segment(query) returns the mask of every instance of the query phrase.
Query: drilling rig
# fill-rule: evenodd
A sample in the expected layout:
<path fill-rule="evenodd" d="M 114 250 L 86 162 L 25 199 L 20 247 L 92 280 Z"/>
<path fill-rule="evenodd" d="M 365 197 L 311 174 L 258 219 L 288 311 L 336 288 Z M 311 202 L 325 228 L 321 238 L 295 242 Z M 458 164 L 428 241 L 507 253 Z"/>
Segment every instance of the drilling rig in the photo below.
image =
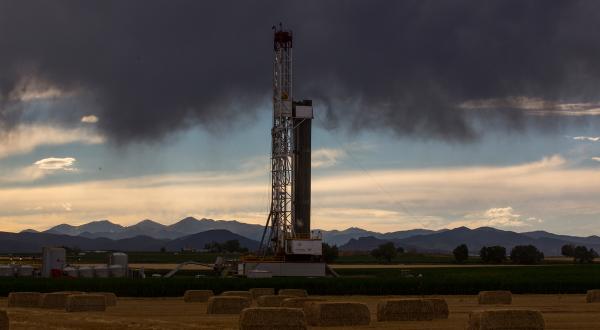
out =
<path fill-rule="evenodd" d="M 312 100 L 293 101 L 292 58 L 293 35 L 291 30 L 284 30 L 280 24 L 278 28 L 274 26 L 273 53 L 273 121 L 271 132 L 271 198 L 269 215 L 264 229 L 258 256 L 244 259 L 239 265 L 238 272 L 245 275 L 259 271 L 269 272 L 274 276 L 325 276 L 326 266 L 322 259 L 322 238 L 319 232 L 311 231 L 310 209 L 311 203 L 311 130 L 313 115 Z"/>

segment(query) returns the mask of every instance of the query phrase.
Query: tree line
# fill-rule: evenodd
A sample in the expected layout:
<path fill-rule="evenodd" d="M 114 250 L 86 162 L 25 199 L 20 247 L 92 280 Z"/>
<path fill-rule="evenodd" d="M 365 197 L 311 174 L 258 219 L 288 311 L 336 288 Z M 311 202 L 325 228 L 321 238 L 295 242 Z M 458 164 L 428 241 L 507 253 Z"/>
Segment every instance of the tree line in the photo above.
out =
<path fill-rule="evenodd" d="M 517 245 L 512 248 L 508 255 L 506 248 L 502 246 L 483 246 L 479 251 L 479 257 L 482 263 L 495 264 L 502 263 L 508 260 L 515 264 L 540 264 L 544 259 L 544 254 L 538 248 L 533 245 Z M 564 245 L 562 248 L 562 255 L 573 259 L 575 263 L 592 263 L 594 258 L 598 258 L 598 253 L 592 248 L 588 249 L 587 247 L 583 246 Z M 389 263 L 399 254 L 404 253 L 403 247 L 396 247 L 391 241 L 380 245 L 371 251 L 370 255 L 378 260 Z M 469 250 L 466 244 L 462 244 L 453 249 L 453 255 L 456 262 L 463 263 L 469 259 Z"/>
<path fill-rule="evenodd" d="M 544 254 L 532 245 L 519 245 L 512 248 L 509 257 L 512 262 L 518 264 L 536 264 L 544 261 Z M 592 248 L 589 249 L 584 246 L 575 246 L 569 244 L 562 246 L 561 251 L 562 255 L 568 257 L 572 257 L 575 263 L 592 263 L 594 258 L 598 258 L 598 253 Z M 499 246 L 483 246 L 479 252 L 479 256 L 482 262 L 487 263 L 501 263 L 507 260 L 506 248 Z M 453 254 L 456 261 L 460 263 L 468 261 L 469 256 L 469 252 L 468 248 L 465 244 L 461 244 L 453 250 Z"/>
<path fill-rule="evenodd" d="M 225 252 L 232 253 L 244 253 L 249 252 L 247 248 L 241 246 L 240 242 L 237 240 L 229 240 L 222 243 L 214 242 L 209 243 L 205 244 L 204 249 L 211 253 L 221 253 Z"/>
<path fill-rule="evenodd" d="M 510 261 L 516 264 L 536 264 L 542 262 L 544 258 L 544 254 L 532 245 L 520 245 L 512 248 L 508 257 Z M 480 259 L 483 263 L 496 264 L 505 262 L 507 259 L 507 252 L 505 247 L 499 246 L 485 246 L 480 249 L 479 254 Z M 467 261 L 469 257 L 469 251 L 466 244 L 461 244 L 454 249 L 453 252 L 454 257 L 457 262 L 462 263 Z"/>
<path fill-rule="evenodd" d="M 508 260 L 516 264 L 536 264 L 541 263 L 544 259 L 544 254 L 536 247 L 532 245 L 519 245 L 512 248 L 508 256 L 506 247 L 498 246 L 483 246 L 479 251 L 479 257 L 482 263 L 496 264 L 505 262 Z M 562 256 L 573 258 L 575 263 L 592 263 L 594 259 L 599 257 L 598 253 L 592 248 L 589 249 L 585 246 L 577 246 L 570 244 L 562 245 L 561 252 Z M 400 254 L 405 252 L 402 247 L 396 247 L 391 241 L 380 245 L 369 253 L 369 254 L 379 261 L 389 263 Z M 234 253 L 247 253 L 248 249 L 241 246 L 239 240 L 230 240 L 222 243 L 214 242 L 206 244 L 204 248 L 207 252 L 216 253 L 221 253 L 225 252 Z M 323 243 L 323 260 L 328 263 L 334 262 L 339 256 L 339 250 L 337 246 Z M 453 251 L 453 255 L 456 262 L 461 263 L 467 262 L 470 256 L 470 252 L 466 244 L 460 244 Z M 68 248 L 71 252 L 78 251 L 78 249 Z M 165 252 L 164 248 L 161 248 L 161 252 Z"/>
<path fill-rule="evenodd" d="M 562 246 L 561 251 L 562 255 L 566 257 L 570 257 L 574 259 L 574 262 L 579 263 L 592 263 L 594 258 L 598 258 L 598 254 L 593 248 L 589 249 L 584 246 L 575 246 L 571 244 L 567 244 Z"/>

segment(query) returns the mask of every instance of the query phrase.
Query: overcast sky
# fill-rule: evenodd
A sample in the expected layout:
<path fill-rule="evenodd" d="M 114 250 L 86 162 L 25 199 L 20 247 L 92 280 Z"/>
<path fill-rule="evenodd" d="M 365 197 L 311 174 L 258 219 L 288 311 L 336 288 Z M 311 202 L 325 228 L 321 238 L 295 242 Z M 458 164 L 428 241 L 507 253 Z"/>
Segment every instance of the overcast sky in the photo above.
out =
<path fill-rule="evenodd" d="M 0 230 L 45 229 L 60 223 L 78 224 L 104 218 L 127 226 L 147 218 L 169 225 L 187 216 L 265 223 L 269 205 L 269 161 L 271 113 L 272 25 L 281 22 L 294 31 L 294 98 L 314 100 L 315 114 L 313 137 L 313 226 L 325 229 L 344 229 L 351 226 L 380 231 L 490 226 L 518 231 L 543 230 L 571 234 L 600 234 L 600 35 L 596 25 L 600 18 L 600 3 L 593 1 L 305 1 L 213 1 L 0 1 Z"/>

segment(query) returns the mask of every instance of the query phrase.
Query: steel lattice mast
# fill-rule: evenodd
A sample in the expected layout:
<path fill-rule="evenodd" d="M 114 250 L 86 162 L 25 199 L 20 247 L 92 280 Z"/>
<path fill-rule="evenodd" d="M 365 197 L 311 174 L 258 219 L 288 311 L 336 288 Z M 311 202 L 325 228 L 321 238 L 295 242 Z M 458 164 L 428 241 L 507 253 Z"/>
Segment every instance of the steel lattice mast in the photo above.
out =
<path fill-rule="evenodd" d="M 265 233 L 268 227 L 268 240 L 264 242 L 265 234 L 261 243 L 261 248 L 265 248 L 275 255 L 283 255 L 286 236 L 293 235 L 292 210 L 293 158 L 293 139 L 294 121 L 292 115 L 292 32 L 280 29 L 274 31 L 273 87 L 273 116 L 271 162 L 271 200 L 270 211 Z"/>

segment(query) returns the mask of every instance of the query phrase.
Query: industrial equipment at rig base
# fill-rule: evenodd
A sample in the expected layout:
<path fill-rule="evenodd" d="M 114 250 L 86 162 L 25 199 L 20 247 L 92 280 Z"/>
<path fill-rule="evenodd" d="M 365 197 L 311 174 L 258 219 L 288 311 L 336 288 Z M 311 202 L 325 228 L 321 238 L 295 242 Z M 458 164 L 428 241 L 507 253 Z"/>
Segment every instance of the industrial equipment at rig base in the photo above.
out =
<path fill-rule="evenodd" d="M 322 259 L 322 239 L 320 233 L 312 232 L 310 216 L 311 194 L 311 127 L 313 116 L 312 100 L 293 101 L 292 54 L 293 35 L 291 31 L 283 29 L 280 23 L 279 28 L 274 27 L 273 90 L 273 126 L 271 132 L 271 198 L 270 211 L 264 231 L 258 256 L 245 258 L 238 266 L 238 272 L 247 276 L 259 276 L 264 273 L 274 276 L 325 276 L 326 266 Z"/>

